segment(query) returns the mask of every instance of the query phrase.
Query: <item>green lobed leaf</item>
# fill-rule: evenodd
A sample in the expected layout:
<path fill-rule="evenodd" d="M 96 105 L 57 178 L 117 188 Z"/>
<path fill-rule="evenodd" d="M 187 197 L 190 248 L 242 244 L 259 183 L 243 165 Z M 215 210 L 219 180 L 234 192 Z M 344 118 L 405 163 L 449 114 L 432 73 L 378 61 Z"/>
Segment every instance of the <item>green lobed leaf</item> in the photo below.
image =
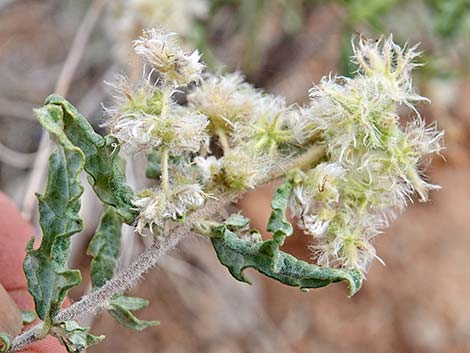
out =
<path fill-rule="evenodd" d="M 107 281 L 111 279 L 114 275 L 118 265 L 121 252 L 121 236 L 122 220 L 113 207 L 107 207 L 103 215 L 97 231 L 90 242 L 87 250 L 87 254 L 93 257 L 90 267 L 91 280 L 93 289 L 99 288 Z"/>
<path fill-rule="evenodd" d="M 145 299 L 136 297 L 122 296 L 118 296 L 114 298 L 113 297 L 112 304 L 115 305 L 125 308 L 129 310 L 135 311 L 144 309 L 149 305 L 149 301 Z"/>
<path fill-rule="evenodd" d="M 243 228 L 249 225 L 250 219 L 238 213 L 234 213 L 224 222 L 225 226 L 232 230 L 235 230 Z"/>
<path fill-rule="evenodd" d="M 244 269 L 252 268 L 265 275 L 287 285 L 300 287 L 301 291 L 310 288 L 319 288 L 335 282 L 344 281 L 348 283 L 350 296 L 354 295 L 361 287 L 363 278 L 362 273 L 357 270 L 345 270 L 320 267 L 298 259 L 291 255 L 281 251 L 279 247 L 283 245 L 285 238 L 293 233 L 293 228 L 286 216 L 286 212 L 288 201 L 292 188 L 292 182 L 288 179 L 276 190 L 271 204 L 272 212 L 266 229 L 272 233 L 274 238 L 256 243 L 239 237 L 234 231 L 248 226 L 249 219 L 238 214 L 232 215 L 224 224 L 213 227 L 211 241 L 221 263 L 226 266 L 232 275 L 238 280 L 246 283 L 250 283 L 244 275 Z"/>
<path fill-rule="evenodd" d="M 34 300 L 38 316 L 43 320 L 51 319 L 59 310 L 68 290 L 81 282 L 81 276 L 79 270 L 68 270 L 68 259 L 70 254 L 71 236 L 83 230 L 83 224 L 78 213 L 81 205 L 80 198 L 83 192 L 83 188 L 80 183 L 80 173 L 84 165 L 84 156 L 81 150 L 73 145 L 60 130 L 60 123 L 62 116 L 62 110 L 58 107 L 50 107 L 36 110 L 39 120 L 47 118 L 51 123 L 50 135 L 58 142 L 57 150 L 50 155 L 49 162 L 49 171 L 46 189 L 43 195 L 37 195 L 39 202 L 39 222 L 43 234 L 41 244 L 37 250 L 33 249 L 34 239 L 31 240 L 27 246 L 27 253 L 23 265 L 28 284 L 28 289 Z"/>
<path fill-rule="evenodd" d="M 89 181 L 98 197 L 106 204 L 114 207 L 127 223 L 131 223 L 135 219 L 136 212 L 133 205 L 134 193 L 127 183 L 118 154 L 119 150 L 117 139 L 111 136 L 103 137 L 96 133 L 86 119 L 79 113 L 75 107 L 62 97 L 57 95 L 51 95 L 46 99 L 44 108 L 35 111 L 42 126 L 50 132 L 62 140 L 66 139 L 76 147 L 82 151 L 85 157 L 85 163 L 84 168 L 89 177 Z M 57 119 L 51 119 L 51 112 L 61 111 Z"/>
<path fill-rule="evenodd" d="M 87 253 L 94 258 L 91 263 L 91 276 L 93 291 L 105 284 L 108 280 L 112 279 L 118 266 L 121 249 L 121 232 L 122 220 L 113 207 L 108 207 L 104 213 L 97 231 L 89 244 Z M 159 321 L 146 321 L 137 319 L 131 311 L 136 310 L 140 310 L 148 306 L 148 301 L 140 298 L 121 296 L 116 296 L 111 299 L 108 310 L 114 319 L 127 328 L 137 330 L 142 330 L 150 326 L 159 324 Z"/>
<path fill-rule="evenodd" d="M 222 225 L 214 228 L 214 236 L 211 240 L 220 262 L 227 267 L 231 274 L 238 280 L 247 283 L 251 284 L 245 277 L 243 271 L 247 268 L 252 268 L 265 275 L 289 286 L 298 286 L 302 290 L 310 288 L 319 288 L 335 282 L 346 281 L 349 286 L 349 295 L 352 296 L 359 290 L 362 284 L 362 273 L 357 270 L 349 270 L 325 268 L 310 264 L 280 250 L 277 244 L 271 240 L 264 241 L 256 244 L 248 240 L 241 239 L 234 233 Z"/>
<path fill-rule="evenodd" d="M 95 336 L 89 333 L 89 327 L 81 327 L 77 322 L 73 321 L 68 321 L 57 324 L 53 327 L 51 332 L 66 348 L 69 353 L 78 353 L 82 352 L 89 347 L 104 340 L 105 336 L 101 335 L 99 336 Z"/>
<path fill-rule="evenodd" d="M 292 189 L 292 182 L 287 179 L 281 186 L 277 188 L 274 194 L 271 204 L 272 212 L 269 219 L 266 230 L 273 233 L 273 240 L 277 242 L 281 246 L 282 246 L 286 237 L 292 235 L 293 231 L 293 227 L 291 223 L 287 220 L 286 213 L 288 202 L 289 197 Z"/>
<path fill-rule="evenodd" d="M 0 352 L 7 352 L 11 345 L 12 341 L 10 335 L 4 332 L 0 332 Z"/>
<path fill-rule="evenodd" d="M 135 317 L 131 311 L 132 310 L 139 310 L 143 309 L 148 306 L 149 302 L 145 299 L 132 297 L 119 296 L 112 299 L 109 305 L 109 312 L 112 316 L 116 320 L 125 327 L 131 329 L 140 331 L 148 327 L 158 325 L 160 324 L 159 321 L 152 321 L 140 320 Z"/>

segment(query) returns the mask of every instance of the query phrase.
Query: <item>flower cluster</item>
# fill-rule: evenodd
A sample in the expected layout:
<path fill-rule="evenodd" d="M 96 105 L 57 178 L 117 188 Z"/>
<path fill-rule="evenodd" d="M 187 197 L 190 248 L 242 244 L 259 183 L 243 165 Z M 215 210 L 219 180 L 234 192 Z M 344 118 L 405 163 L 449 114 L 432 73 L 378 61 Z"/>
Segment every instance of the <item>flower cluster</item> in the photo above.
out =
<path fill-rule="evenodd" d="M 355 78 L 325 78 L 310 91 L 311 99 L 310 116 L 305 124 L 311 128 L 311 133 L 320 135 L 322 144 L 327 152 L 328 164 L 320 164 L 313 171 L 305 173 L 299 179 L 291 200 L 292 210 L 304 230 L 315 238 L 313 249 L 319 263 L 328 266 L 337 265 L 365 270 L 376 252 L 370 242 L 404 207 L 416 191 L 422 201 L 426 201 L 428 191 L 439 187 L 428 183 L 422 177 L 419 168 L 426 156 L 441 151 L 443 133 L 436 131 L 435 127 L 426 127 L 419 115 L 402 130 L 397 110 L 403 104 L 415 110 L 413 103 L 426 99 L 413 92 L 410 71 L 415 65 L 411 62 L 416 55 L 414 48 L 403 50 L 393 43 L 391 37 L 384 41 L 373 42 L 361 40 L 354 51 L 359 70 Z"/>
<path fill-rule="evenodd" d="M 155 29 L 144 31 L 142 36 L 134 42 L 135 53 L 142 57 L 145 63 L 143 79 L 135 84 L 130 83 L 126 78 L 121 76 L 111 85 L 114 89 L 114 105 L 106 109 L 109 117 L 106 123 L 112 134 L 116 136 L 124 148 L 131 153 L 160 153 L 162 166 L 161 185 L 157 188 L 143 190 L 134 204 L 140 211 L 140 215 L 136 227 L 141 233 L 147 226 L 152 231 L 163 227 L 166 220 L 179 220 L 189 211 L 202 205 L 206 197 L 201 185 L 190 180 L 175 184 L 169 179 L 170 161 L 171 156 L 184 158 L 201 150 L 208 143 L 208 135 L 206 131 L 209 121 L 206 116 L 179 104 L 173 98 L 178 87 L 183 87 L 200 80 L 204 66 L 199 61 L 199 54 L 195 51 L 189 55 L 177 45 L 175 34 Z M 149 66 L 150 72 L 145 71 Z"/>
<path fill-rule="evenodd" d="M 218 158 L 214 156 L 204 157 L 196 157 L 195 162 L 203 181 L 210 192 L 229 190 L 243 191 L 247 189 L 253 189 L 258 184 L 265 172 L 269 169 L 268 164 L 269 162 L 251 154 L 244 146 L 240 146 L 226 151 L 223 156 Z"/>
<path fill-rule="evenodd" d="M 134 44 L 136 53 L 142 56 L 145 61 L 152 69 L 142 82 L 133 85 L 124 77 L 119 77 L 116 83 L 112 84 L 115 90 L 114 99 L 115 105 L 107 110 L 111 118 L 107 123 L 112 133 L 116 135 L 123 143 L 126 148 L 135 151 L 150 151 L 156 148 L 164 147 L 174 155 L 181 155 L 187 152 L 197 152 L 207 139 L 205 131 L 208 121 L 205 116 L 175 103 L 172 97 L 176 87 L 185 86 L 194 81 L 199 81 L 203 66 L 199 61 L 199 56 L 196 51 L 192 54 L 187 54 L 176 45 L 175 34 L 154 29 L 146 32 Z M 153 79 L 155 72 L 159 75 Z"/>
<path fill-rule="evenodd" d="M 207 74 L 203 82 L 187 95 L 189 107 L 207 116 L 210 122 L 209 127 L 209 133 L 216 138 L 223 151 L 222 156 L 198 157 L 196 163 L 211 190 L 223 188 L 238 190 L 244 190 L 255 187 L 276 163 L 280 163 L 283 159 L 296 153 L 304 140 L 303 133 L 296 122 L 301 114 L 298 106 L 287 106 L 284 98 L 272 95 L 262 91 L 245 82 L 239 72 L 220 76 Z"/>
<path fill-rule="evenodd" d="M 416 53 L 414 48 L 403 50 L 390 39 L 376 42 L 360 40 L 353 50 L 359 69 L 355 78 L 327 77 L 310 90 L 311 101 L 307 106 L 288 105 L 284 98 L 269 94 L 246 83 L 239 73 L 216 75 L 202 72 L 203 66 L 196 51 L 189 55 L 178 47 L 175 36 L 158 30 L 150 30 L 134 42 L 134 48 L 150 69 L 145 79 L 133 86 L 121 77 L 116 84 L 115 106 L 108 109 L 110 130 L 130 152 L 159 153 L 161 166 L 161 179 L 158 185 L 139 194 L 135 204 L 140 213 L 136 226 L 141 233 L 146 227 L 162 232 L 167 221 L 176 221 L 203 205 L 209 194 L 215 197 L 226 191 L 241 193 L 275 177 L 286 176 L 294 183 L 288 203 L 299 227 L 312 237 L 311 249 L 318 263 L 325 266 L 355 268 L 365 270 L 376 252 L 371 242 L 417 193 L 422 201 L 426 201 L 428 191 L 437 188 L 424 180 L 420 169 L 428 156 L 440 151 L 442 136 L 434 127 L 426 127 L 413 104 L 426 99 L 414 93 L 410 73 Z M 416 116 L 403 129 L 400 125 L 398 111 L 401 106 L 409 106 Z M 177 87 L 185 87 L 185 97 L 177 102 L 173 97 Z"/>
<path fill-rule="evenodd" d="M 134 51 L 139 55 L 147 62 L 151 64 L 154 69 L 160 74 L 162 78 L 177 87 L 186 86 L 190 83 L 201 80 L 201 74 L 204 66 L 200 61 L 200 55 L 196 49 L 193 53 L 188 55 L 184 51 L 177 43 L 177 37 L 175 33 L 168 33 L 162 30 L 153 29 L 144 32 L 143 36 L 134 41 Z"/>
<path fill-rule="evenodd" d="M 209 11 L 209 0 L 193 0 L 189 1 L 181 0 L 113 0 L 110 5 L 109 30 L 111 36 L 115 38 L 118 51 L 121 55 L 123 61 L 127 60 L 127 46 L 130 40 L 136 36 L 140 32 L 142 28 L 149 28 L 155 26 L 161 26 L 179 34 L 185 39 L 192 38 L 195 22 L 206 17 Z"/>
<path fill-rule="evenodd" d="M 185 217 L 188 211 L 195 209 L 204 204 L 206 196 L 199 184 L 182 184 L 173 186 L 172 185 L 171 190 L 143 190 L 139 195 L 139 197 L 135 204 L 141 210 L 141 214 L 137 222 L 136 227 L 138 232 L 143 233 L 146 226 L 153 231 L 154 227 L 163 228 L 166 220 L 171 220 L 176 221 Z"/>
<path fill-rule="evenodd" d="M 223 131 L 230 134 L 236 122 L 250 122 L 253 112 L 260 97 L 261 93 L 252 86 L 244 81 L 243 76 L 238 73 L 233 73 L 222 76 L 207 74 L 204 81 L 188 95 L 188 101 L 190 106 L 208 117 L 211 129 L 215 131 Z"/>

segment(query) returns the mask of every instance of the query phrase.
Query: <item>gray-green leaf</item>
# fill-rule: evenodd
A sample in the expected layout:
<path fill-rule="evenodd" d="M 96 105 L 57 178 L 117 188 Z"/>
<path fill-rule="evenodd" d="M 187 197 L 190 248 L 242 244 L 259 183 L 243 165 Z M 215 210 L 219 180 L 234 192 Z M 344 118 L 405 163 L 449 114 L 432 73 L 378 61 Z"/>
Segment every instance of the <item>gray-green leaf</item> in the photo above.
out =
<path fill-rule="evenodd" d="M 28 289 L 34 299 L 37 314 L 43 321 L 52 318 L 60 308 L 68 290 L 78 284 L 81 280 L 80 271 L 68 269 L 68 259 L 70 254 L 71 236 L 79 232 L 84 228 L 78 213 L 80 208 L 80 197 L 83 191 L 80 181 L 80 174 L 84 164 L 84 156 L 81 150 L 71 144 L 69 140 L 56 129 L 50 129 L 51 136 L 57 140 L 58 144 L 57 149 L 50 157 L 48 179 L 46 189 L 43 195 L 38 195 L 39 205 L 39 221 L 43 235 L 40 247 L 36 251 L 33 247 L 34 239 L 30 241 L 27 247 L 27 254 L 23 265 L 28 284 Z M 47 115 L 49 120 L 57 123 L 61 118 L 62 112 L 59 107 L 52 107 L 46 111 L 42 110 L 38 115 Z"/>
<path fill-rule="evenodd" d="M 249 222 L 247 218 L 237 214 L 231 216 L 224 224 L 213 227 L 211 241 L 221 263 L 228 268 L 231 274 L 238 280 L 246 283 L 250 283 L 244 275 L 244 269 L 252 268 L 265 275 L 287 285 L 300 287 L 301 290 L 322 287 L 334 282 L 347 281 L 349 286 L 349 295 L 353 295 L 361 288 L 363 276 L 359 270 L 346 270 L 325 268 L 310 264 L 280 250 L 280 246 L 284 244 L 285 238 L 293 233 L 293 228 L 286 216 L 286 212 L 288 201 L 292 188 L 292 182 L 288 179 L 276 190 L 271 204 L 272 212 L 266 229 L 273 233 L 273 238 L 268 240 L 255 243 L 249 240 L 240 238 L 235 232 L 247 226 Z"/>
<path fill-rule="evenodd" d="M 119 150 L 118 142 L 113 136 L 102 137 L 95 132 L 87 120 L 79 113 L 75 107 L 62 97 L 57 95 L 51 95 L 45 100 L 45 107 L 35 110 L 39 121 L 43 127 L 56 136 L 62 136 L 61 140 L 65 138 L 84 153 L 85 157 L 84 169 L 88 173 L 90 182 L 97 196 L 105 203 L 116 208 L 117 212 L 123 217 L 126 222 L 131 223 L 135 217 L 135 211 L 133 207 L 134 194 L 131 188 L 127 185 L 118 154 Z M 60 114 L 54 113 L 58 118 L 51 119 L 52 112 L 60 112 Z"/>
<path fill-rule="evenodd" d="M 80 327 L 78 323 L 74 321 L 68 321 L 57 324 L 53 327 L 51 332 L 66 348 L 69 353 L 78 353 L 82 352 L 89 347 L 104 340 L 105 336 L 101 335 L 99 336 L 95 336 L 89 333 L 89 327 Z"/>
<path fill-rule="evenodd" d="M 349 295 L 352 296 L 361 288 L 363 276 L 361 272 L 357 270 L 348 270 L 325 268 L 310 264 L 295 257 L 279 250 L 278 245 L 274 241 L 270 240 L 255 244 L 248 240 L 241 239 L 224 225 L 214 228 L 214 236 L 211 240 L 220 262 L 229 269 L 230 273 L 238 280 L 243 282 L 250 283 L 245 277 L 243 271 L 247 268 L 252 268 L 265 275 L 287 285 L 294 286 L 298 286 L 302 290 L 310 288 L 319 288 L 335 282 L 346 281 L 349 286 Z M 276 261 L 276 265 L 272 264 Z"/>
<path fill-rule="evenodd" d="M 232 230 L 235 230 L 243 228 L 249 225 L 250 219 L 238 213 L 234 213 L 224 222 L 225 226 Z"/>
<path fill-rule="evenodd" d="M 90 242 L 87 250 L 87 254 L 93 257 L 90 270 L 92 285 L 93 289 L 99 288 L 107 281 L 113 278 L 118 265 L 121 251 L 121 234 L 122 220 L 113 207 L 108 207 L 104 213 L 97 231 Z"/>
<path fill-rule="evenodd" d="M 148 301 L 144 299 L 132 297 L 119 296 L 112 299 L 110 303 L 109 313 L 121 324 L 125 327 L 131 329 L 140 331 L 148 327 L 158 325 L 160 324 L 159 321 L 152 321 L 140 320 L 135 317 L 131 311 L 139 310 L 143 309 L 148 306 Z"/>
<path fill-rule="evenodd" d="M 118 265 L 121 248 L 121 232 L 122 220 L 112 207 L 108 207 L 105 212 L 101 220 L 100 225 L 89 245 L 87 252 L 93 259 L 91 265 L 91 273 L 92 285 L 94 290 L 102 286 L 109 280 L 113 278 Z M 149 302 L 147 300 L 139 298 L 122 296 L 117 296 L 111 299 L 108 309 L 109 313 L 121 324 L 127 328 L 137 330 L 142 330 L 148 327 L 159 324 L 159 321 L 150 321 L 140 320 L 135 317 L 131 311 L 140 310 L 148 306 Z"/>
<path fill-rule="evenodd" d="M 286 217 L 286 212 L 288 201 L 292 188 L 292 184 L 290 180 L 286 180 L 281 186 L 277 188 L 273 197 L 271 204 L 272 212 L 269 219 L 266 230 L 273 233 L 273 240 L 277 242 L 281 246 L 282 246 L 286 237 L 292 235 L 293 231 L 293 227 Z"/>

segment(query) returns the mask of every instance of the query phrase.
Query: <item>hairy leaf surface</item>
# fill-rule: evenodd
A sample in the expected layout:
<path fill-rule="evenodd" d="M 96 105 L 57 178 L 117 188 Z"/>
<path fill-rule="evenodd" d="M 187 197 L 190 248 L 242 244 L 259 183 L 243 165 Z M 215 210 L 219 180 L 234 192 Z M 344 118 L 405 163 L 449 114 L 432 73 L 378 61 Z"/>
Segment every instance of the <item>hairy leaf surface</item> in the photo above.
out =
<path fill-rule="evenodd" d="M 104 213 L 97 231 L 90 242 L 87 250 L 87 254 L 93 257 L 90 268 L 92 285 L 93 289 L 99 288 L 107 281 L 111 279 L 114 275 L 118 265 L 121 252 L 121 234 L 122 220 L 113 207 L 108 207 Z"/>
<path fill-rule="evenodd" d="M 272 232 L 274 238 L 256 243 L 246 239 L 241 239 L 235 232 L 246 227 L 250 220 L 238 214 L 232 216 L 223 224 L 212 228 L 212 236 L 211 241 L 221 263 L 226 266 L 232 275 L 238 280 L 246 283 L 250 283 L 244 275 L 244 269 L 252 268 L 265 275 L 287 285 L 300 287 L 301 291 L 310 288 L 319 288 L 335 282 L 345 281 L 348 283 L 350 296 L 354 295 L 361 287 L 363 277 L 361 272 L 357 270 L 345 270 L 320 267 L 298 259 L 291 255 L 284 252 L 279 249 L 286 237 L 292 235 L 293 229 L 285 214 L 287 203 L 292 187 L 291 182 L 288 180 L 276 190 L 271 206 L 273 210 L 266 229 Z"/>
<path fill-rule="evenodd" d="M 29 242 L 24 263 L 24 269 L 28 284 L 28 289 L 34 299 L 38 316 L 43 320 L 51 319 L 58 311 L 65 297 L 67 290 L 77 285 L 81 280 L 80 272 L 76 270 L 69 270 L 67 265 L 70 252 L 70 237 L 83 229 L 83 225 L 78 213 L 80 208 L 80 197 L 83 191 L 80 181 L 80 174 L 84 164 L 84 156 L 81 150 L 73 145 L 59 129 L 62 112 L 59 107 L 37 109 L 38 118 L 46 116 L 52 122 L 51 135 L 58 143 L 57 150 L 51 154 L 49 161 L 49 171 L 46 189 L 43 195 L 38 195 L 39 205 L 39 221 L 43 235 L 40 246 L 36 251 L 33 247 L 34 239 Z"/>
<path fill-rule="evenodd" d="M 105 336 L 95 336 L 89 333 L 89 327 L 81 327 L 77 322 L 73 321 L 67 321 L 61 323 L 57 325 L 52 329 L 52 333 L 66 348 L 69 353 L 78 353 L 82 352 L 89 347 L 100 342 L 104 340 Z"/>
<path fill-rule="evenodd" d="M 228 229 L 224 226 L 220 226 L 213 230 L 219 236 L 211 238 L 212 243 L 219 259 L 223 265 L 227 267 L 232 275 L 238 280 L 243 282 L 250 283 L 244 275 L 243 271 L 247 268 L 252 268 L 265 275 L 287 285 L 300 287 L 300 289 L 317 288 L 322 287 L 335 282 L 346 281 L 349 286 L 349 293 L 352 297 L 360 288 L 362 283 L 362 274 L 357 270 L 346 270 L 326 268 L 310 264 L 280 250 L 274 246 L 270 246 L 267 252 L 266 241 L 256 244 L 248 240 L 241 239 L 233 232 Z M 276 265 L 272 265 L 275 261 Z M 276 267 L 276 271 L 272 270 Z"/>
<path fill-rule="evenodd" d="M 121 162 L 118 156 L 119 149 L 117 139 L 111 136 L 103 137 L 96 133 L 86 119 L 79 113 L 75 107 L 62 97 L 57 95 L 51 95 L 46 99 L 44 107 L 36 111 L 39 120 L 43 127 L 56 136 L 64 135 L 60 139 L 65 138 L 84 153 L 85 157 L 84 169 L 88 173 L 90 183 L 98 197 L 106 204 L 115 207 L 118 213 L 129 223 L 135 219 L 135 212 L 133 205 L 134 194 L 131 188 L 126 184 Z M 51 114 L 47 114 L 48 111 L 56 111 L 61 110 L 60 119 L 51 119 Z"/>
<path fill-rule="evenodd" d="M 120 324 L 127 328 L 140 331 L 148 327 L 158 325 L 160 324 L 159 321 L 152 321 L 140 320 L 135 317 L 131 311 L 139 310 L 143 309 L 147 307 L 149 303 L 147 300 L 141 298 L 121 296 L 119 296 L 112 299 L 110 303 L 110 307 L 109 312 Z"/>
<path fill-rule="evenodd" d="M 272 232 L 273 238 L 278 244 L 282 246 L 286 237 L 292 235 L 293 231 L 293 227 L 291 223 L 287 220 L 286 213 L 287 206 L 289 197 L 292 189 L 292 183 L 287 179 L 275 192 L 273 199 L 271 203 L 272 212 L 267 225 L 267 231 Z"/>
<path fill-rule="evenodd" d="M 102 286 L 114 276 L 118 266 L 121 249 L 121 232 L 122 220 L 113 207 L 108 207 L 103 216 L 97 231 L 89 244 L 87 253 L 94 258 L 91 263 L 91 277 L 93 289 L 97 289 Z M 108 310 L 112 317 L 125 327 L 139 331 L 151 326 L 159 324 L 159 321 L 150 321 L 140 320 L 135 317 L 131 311 L 140 310 L 148 306 L 148 301 L 140 298 L 121 296 L 116 296 L 111 299 Z"/>

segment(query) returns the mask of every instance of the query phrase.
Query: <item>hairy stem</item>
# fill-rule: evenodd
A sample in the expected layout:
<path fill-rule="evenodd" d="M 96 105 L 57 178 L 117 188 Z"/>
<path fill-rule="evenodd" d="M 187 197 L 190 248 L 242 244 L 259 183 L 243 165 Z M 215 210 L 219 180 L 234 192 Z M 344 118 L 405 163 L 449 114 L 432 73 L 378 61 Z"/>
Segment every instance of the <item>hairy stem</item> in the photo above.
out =
<path fill-rule="evenodd" d="M 215 198 L 208 200 L 203 207 L 189 214 L 184 224 L 172 226 L 169 230 L 170 235 L 156 239 L 152 245 L 148 248 L 126 269 L 95 291 L 85 295 L 82 299 L 58 313 L 53 322 L 59 322 L 75 320 L 89 313 L 95 314 L 105 309 L 109 300 L 117 294 L 121 294 L 135 286 L 145 273 L 155 266 L 164 255 L 175 247 L 182 238 L 189 234 L 195 224 L 216 214 L 230 204 L 238 200 L 246 192 L 222 192 Z M 304 168 L 318 163 L 324 154 L 324 149 L 320 147 L 314 147 L 282 167 L 276 167 L 262 179 L 260 183 L 266 183 L 284 176 L 287 171 L 293 168 Z M 8 352 L 15 352 L 42 338 L 43 323 L 39 323 L 15 338 Z"/>
<path fill-rule="evenodd" d="M 144 252 L 130 266 L 100 288 L 83 297 L 80 301 L 61 311 L 54 319 L 55 322 L 62 322 L 76 319 L 88 313 L 97 313 L 103 310 L 110 299 L 117 294 L 120 294 L 133 287 L 142 277 L 148 270 L 155 266 L 157 262 L 165 253 L 174 248 L 184 234 L 184 232 L 176 232 L 174 236 L 164 238 L 160 241 L 156 241 Z M 15 338 L 9 351 L 7 352 L 14 352 L 19 350 L 37 340 L 41 339 L 42 323 L 32 328 Z"/>
<path fill-rule="evenodd" d="M 161 182 L 162 188 L 165 193 L 167 193 L 169 189 L 169 183 L 168 166 L 169 152 L 167 148 L 162 146 L 161 151 Z"/>
<path fill-rule="evenodd" d="M 230 148 L 229 145 L 227 136 L 224 130 L 222 129 L 217 129 L 216 133 L 218 137 L 218 139 L 224 153 L 224 154 L 228 152 Z"/>
<path fill-rule="evenodd" d="M 79 301 L 67 308 L 62 310 L 54 319 L 54 322 L 60 322 L 78 319 L 84 315 L 91 313 L 95 314 L 105 309 L 108 300 L 117 294 L 120 294 L 134 287 L 146 272 L 156 265 L 160 258 L 164 256 L 167 252 L 174 248 L 183 237 L 189 234 L 193 225 L 198 221 L 214 214 L 233 200 L 241 196 L 241 194 L 221 194 L 218 200 L 211 200 L 207 202 L 205 206 L 189 215 L 186 224 L 176 226 L 170 230 L 171 235 L 159 238 L 136 259 L 130 266 L 97 290 L 85 296 Z M 43 323 L 39 323 L 15 338 L 8 352 L 15 352 L 36 341 L 43 338 L 42 331 Z"/>
<path fill-rule="evenodd" d="M 160 151 L 161 153 L 161 185 L 164 192 L 168 192 L 169 187 L 168 164 L 169 152 L 167 147 L 162 146 Z M 165 121 L 168 111 L 168 106 L 170 102 L 171 94 L 168 90 L 164 90 L 163 95 L 162 102 L 162 106 L 160 114 L 161 119 Z"/>
<path fill-rule="evenodd" d="M 278 179 L 284 176 L 289 170 L 296 169 L 304 169 L 313 167 L 319 163 L 325 155 L 325 150 L 323 146 L 315 145 L 309 149 L 305 152 L 299 156 L 289 161 L 282 165 L 280 165 L 276 168 L 274 168 L 262 179 L 261 184 L 267 183 L 274 180 Z"/>

